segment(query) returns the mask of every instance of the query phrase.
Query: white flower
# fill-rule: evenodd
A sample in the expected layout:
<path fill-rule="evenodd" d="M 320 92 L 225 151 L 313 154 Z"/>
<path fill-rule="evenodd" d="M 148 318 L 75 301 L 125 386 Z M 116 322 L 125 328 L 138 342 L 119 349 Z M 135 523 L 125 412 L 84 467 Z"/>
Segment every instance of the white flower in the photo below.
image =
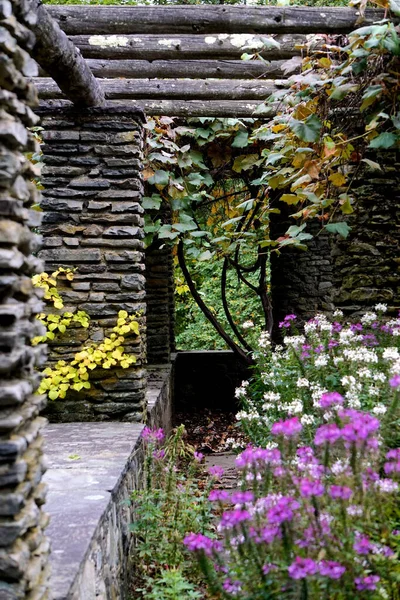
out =
<path fill-rule="evenodd" d="M 382 357 L 385 360 L 398 360 L 400 357 L 400 355 L 397 347 L 389 347 L 384 350 Z"/>
<path fill-rule="evenodd" d="M 344 357 L 350 361 L 355 362 L 374 363 L 378 363 L 378 357 L 375 351 L 365 348 L 349 349 L 345 348 L 343 352 Z"/>
<path fill-rule="evenodd" d="M 254 327 L 254 323 L 250 320 L 249 321 L 245 321 L 242 326 L 245 329 L 249 329 Z"/>
<path fill-rule="evenodd" d="M 365 324 L 369 324 L 372 323 L 377 320 L 377 316 L 376 313 L 372 312 L 367 312 L 360 318 L 361 323 Z"/>
<path fill-rule="evenodd" d="M 400 328 L 394 328 L 392 332 L 392 335 L 395 337 L 400 336 Z"/>
<path fill-rule="evenodd" d="M 382 382 L 382 383 L 386 381 L 387 377 L 386 376 L 383 372 L 378 372 L 380 371 L 373 373 L 373 380 L 376 381 Z"/>
<path fill-rule="evenodd" d="M 382 479 L 375 481 L 374 486 L 380 490 L 380 491 L 390 493 L 398 490 L 400 488 L 399 487 L 398 483 L 390 479 Z"/>
<path fill-rule="evenodd" d="M 304 326 L 304 331 L 307 333 L 309 333 L 316 330 L 317 328 L 317 324 L 316 322 L 312 322 L 310 323 L 306 323 Z"/>
<path fill-rule="evenodd" d="M 333 317 L 339 318 L 343 317 L 343 311 L 342 311 L 338 309 L 333 312 Z"/>
<path fill-rule="evenodd" d="M 339 343 L 343 345 L 348 345 L 353 342 L 355 337 L 356 337 L 354 332 L 350 329 L 342 329 L 339 334 Z"/>
<path fill-rule="evenodd" d="M 342 460 L 343 459 L 338 459 L 332 464 L 331 468 L 332 472 L 336 475 L 343 473 L 348 469 L 349 463 L 348 459 Z"/>
<path fill-rule="evenodd" d="M 400 374 L 400 360 L 396 360 L 391 366 L 391 373 L 394 374 Z"/>
<path fill-rule="evenodd" d="M 361 506 L 353 505 L 349 505 L 351 506 L 347 507 L 347 513 L 351 516 L 361 516 L 363 513 L 363 509 Z"/>
<path fill-rule="evenodd" d="M 275 402 L 279 400 L 280 400 L 281 396 L 279 392 L 268 391 L 270 392 L 266 392 L 263 396 L 263 399 L 267 402 Z M 263 405 L 263 408 L 266 409 L 268 408 L 268 405 Z"/>
<path fill-rule="evenodd" d="M 370 369 L 366 368 L 362 368 L 358 370 L 358 376 L 361 378 L 370 378 L 372 377 L 372 373 Z"/>
<path fill-rule="evenodd" d="M 281 405 L 280 409 L 285 411 L 290 415 L 301 413 L 303 410 L 303 404 L 299 399 L 295 399 L 290 403 L 285 405 L 285 404 Z"/>
<path fill-rule="evenodd" d="M 259 338 L 258 343 L 259 347 L 264 349 L 268 348 L 271 344 L 270 336 L 268 332 L 267 331 L 263 331 L 265 332 L 262 332 Z"/>
<path fill-rule="evenodd" d="M 377 404 L 372 410 L 372 414 L 373 413 L 376 415 L 382 415 L 386 413 L 387 412 L 387 408 L 385 405 L 381 404 Z"/>
<path fill-rule="evenodd" d="M 313 415 L 305 414 L 301 417 L 300 421 L 302 425 L 309 425 L 314 423 L 315 422 L 315 418 Z"/>
<path fill-rule="evenodd" d="M 310 387 L 310 383 L 308 379 L 306 378 L 298 378 L 297 382 L 296 384 L 298 388 L 306 387 Z"/>
<path fill-rule="evenodd" d="M 306 339 L 303 335 L 300 335 L 296 336 L 286 336 L 283 341 L 284 341 L 285 345 L 290 346 L 296 348 L 305 343 Z"/>
<path fill-rule="evenodd" d="M 375 305 L 374 309 L 379 312 L 383 313 L 387 312 L 387 305 L 383 303 L 379 303 Z"/>
<path fill-rule="evenodd" d="M 341 363 L 344 362 L 344 358 L 342 357 L 334 357 L 333 362 L 335 366 L 336 366 Z"/>
<path fill-rule="evenodd" d="M 328 411 L 323 414 L 323 416 L 324 420 L 328 421 L 334 417 L 334 413 L 332 411 Z"/>
<path fill-rule="evenodd" d="M 327 365 L 329 361 L 329 356 L 325 354 L 322 354 L 318 355 L 314 362 L 314 365 L 317 367 L 323 367 Z"/>

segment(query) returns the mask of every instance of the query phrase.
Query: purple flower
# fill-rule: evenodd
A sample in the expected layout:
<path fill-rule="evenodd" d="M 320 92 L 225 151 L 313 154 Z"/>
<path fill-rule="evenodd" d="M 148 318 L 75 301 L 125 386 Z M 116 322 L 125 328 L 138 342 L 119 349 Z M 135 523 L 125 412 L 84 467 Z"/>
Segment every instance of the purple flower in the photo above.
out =
<path fill-rule="evenodd" d="M 316 431 L 314 441 L 316 446 L 321 445 L 326 443 L 331 444 L 335 443 L 341 436 L 341 431 L 336 424 L 327 424 L 319 427 Z"/>
<path fill-rule="evenodd" d="M 352 496 L 353 492 L 350 487 L 332 485 L 329 491 L 329 495 L 334 499 L 338 499 L 347 500 Z"/>
<path fill-rule="evenodd" d="M 229 493 L 227 491 L 223 490 L 212 490 L 209 495 L 208 499 L 212 502 L 216 501 L 223 502 L 230 502 L 231 498 Z"/>
<path fill-rule="evenodd" d="M 379 342 L 377 340 L 375 335 L 373 334 L 365 334 L 367 335 L 363 335 L 363 345 L 371 347 L 380 345 L 379 344 Z"/>
<path fill-rule="evenodd" d="M 390 379 L 389 384 L 392 388 L 396 388 L 400 387 L 400 375 L 398 374 L 397 374 L 392 378 Z"/>
<path fill-rule="evenodd" d="M 319 571 L 322 576 L 325 576 L 331 579 L 339 579 L 343 575 L 346 570 L 346 567 L 337 562 L 333 561 L 326 560 L 322 560 L 319 564 Z"/>
<path fill-rule="evenodd" d="M 328 344 L 328 348 L 331 349 L 339 345 L 339 342 L 333 339 L 329 340 Z"/>
<path fill-rule="evenodd" d="M 236 467 L 240 469 L 255 466 L 260 467 L 267 465 L 278 466 L 281 461 L 281 455 L 279 449 L 270 449 L 256 448 L 249 446 L 235 459 Z"/>
<path fill-rule="evenodd" d="M 308 558 L 296 557 L 294 562 L 288 567 L 289 576 L 293 579 L 301 579 L 305 578 L 309 575 L 314 575 L 318 571 L 318 567 L 314 560 Z"/>
<path fill-rule="evenodd" d="M 358 591 L 362 591 L 366 590 L 368 591 L 372 591 L 376 590 L 376 584 L 380 581 L 380 577 L 376 575 L 370 575 L 368 576 L 355 578 L 354 583 L 355 581 L 356 588 Z"/>
<path fill-rule="evenodd" d="M 372 551 L 373 547 L 373 546 L 369 539 L 366 535 L 361 535 L 356 533 L 356 539 L 353 545 L 353 548 L 357 554 L 366 555 L 368 554 Z"/>
<path fill-rule="evenodd" d="M 365 442 L 370 436 L 370 435 L 379 429 L 380 425 L 379 419 L 376 418 L 367 413 L 363 413 L 352 409 L 345 409 L 338 415 L 342 418 L 348 418 L 349 422 L 345 424 L 341 431 L 341 434 L 344 440 L 348 442 Z"/>
<path fill-rule="evenodd" d="M 352 332 L 362 331 L 363 329 L 363 325 L 361 323 L 357 323 L 356 324 L 352 324 L 351 323 L 350 328 Z"/>
<path fill-rule="evenodd" d="M 196 461 L 200 463 L 204 459 L 204 455 L 202 453 L 195 451 L 193 456 Z"/>
<path fill-rule="evenodd" d="M 390 460 L 384 464 L 384 469 L 386 474 L 397 472 L 400 473 L 400 448 L 396 448 L 398 449 L 393 449 L 389 451 L 386 455 L 386 458 Z"/>
<path fill-rule="evenodd" d="M 332 405 L 343 404 L 344 400 L 343 396 L 337 392 L 329 392 L 322 394 L 322 395 L 319 402 L 320 407 L 325 409 L 331 407 Z"/>
<path fill-rule="evenodd" d="M 276 525 L 280 525 L 285 521 L 291 521 L 294 515 L 294 511 L 300 507 L 299 503 L 292 497 L 288 496 L 283 496 L 277 500 L 276 504 L 269 509 L 267 513 L 267 517 L 270 524 Z"/>
<path fill-rule="evenodd" d="M 149 440 L 161 442 L 164 438 L 165 436 L 164 432 L 162 428 L 156 429 L 152 429 L 148 427 L 145 427 L 142 432 L 142 436 L 144 440 Z"/>
<path fill-rule="evenodd" d="M 155 450 L 153 453 L 153 458 L 156 460 L 163 460 L 165 456 L 165 450 L 163 449 L 158 449 L 160 450 Z"/>
<path fill-rule="evenodd" d="M 322 483 L 318 481 L 314 481 L 307 479 L 301 479 L 299 488 L 300 492 L 300 495 L 303 497 L 322 496 L 324 492 L 324 487 Z"/>
<path fill-rule="evenodd" d="M 263 573 L 266 575 L 267 575 L 272 571 L 277 569 L 277 566 L 272 563 L 266 563 L 262 568 Z"/>
<path fill-rule="evenodd" d="M 296 315 L 292 314 L 290 314 L 286 316 L 283 321 L 279 323 L 279 328 L 289 328 L 291 325 L 291 321 L 293 321 L 297 319 Z"/>
<path fill-rule="evenodd" d="M 386 325 L 382 325 L 380 329 L 385 333 L 391 334 L 393 333 L 393 329 L 390 326 Z"/>
<path fill-rule="evenodd" d="M 246 503 L 251 502 L 254 500 L 254 494 L 250 491 L 238 491 L 240 492 L 233 493 L 231 498 L 231 502 L 234 504 L 242 504 Z"/>
<path fill-rule="evenodd" d="M 314 353 L 319 354 L 325 350 L 324 346 L 322 345 L 317 346 L 314 350 Z"/>
<path fill-rule="evenodd" d="M 233 528 L 237 526 L 241 523 L 250 519 L 251 519 L 251 515 L 248 511 L 240 509 L 234 509 L 236 510 L 224 512 L 221 518 L 220 525 L 222 529 L 229 529 Z"/>
<path fill-rule="evenodd" d="M 281 536 L 281 531 L 279 526 L 267 526 L 262 529 L 259 536 L 260 541 L 269 544 L 273 542 L 275 538 L 280 538 Z"/>
<path fill-rule="evenodd" d="M 211 466 L 208 470 L 209 474 L 213 477 L 217 479 L 220 479 L 224 473 L 224 469 L 220 466 L 218 465 L 214 465 L 216 466 Z"/>
<path fill-rule="evenodd" d="M 310 358 L 311 354 L 310 356 L 311 345 L 305 344 L 301 346 L 303 347 L 302 348 L 301 359 Z"/>
<path fill-rule="evenodd" d="M 333 322 L 332 327 L 332 331 L 336 333 L 339 333 L 343 328 L 343 326 L 338 322 Z"/>
<path fill-rule="evenodd" d="M 200 534 L 190 533 L 184 538 L 183 542 L 190 552 L 194 552 L 198 551 L 203 552 L 207 555 L 211 555 L 214 547 L 214 541 L 206 536 Z"/>
<path fill-rule="evenodd" d="M 226 592 L 230 594 L 235 596 L 236 595 L 241 591 L 241 582 L 237 580 L 233 581 L 229 578 L 227 578 L 223 583 L 223 587 Z"/>
<path fill-rule="evenodd" d="M 302 426 L 298 418 L 299 417 L 294 417 L 287 420 L 281 421 L 274 423 L 271 429 L 271 433 L 274 435 L 282 435 L 286 437 L 291 437 L 295 436 L 302 430 Z"/>

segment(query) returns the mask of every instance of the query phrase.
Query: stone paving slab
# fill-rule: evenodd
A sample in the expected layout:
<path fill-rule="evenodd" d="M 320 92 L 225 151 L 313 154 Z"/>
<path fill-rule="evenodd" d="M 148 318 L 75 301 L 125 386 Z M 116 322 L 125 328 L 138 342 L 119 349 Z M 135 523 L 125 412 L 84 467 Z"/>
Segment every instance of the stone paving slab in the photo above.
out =
<path fill-rule="evenodd" d="M 51 566 L 52 570 L 51 585 L 54 600 L 61 600 L 67 597 L 70 586 L 84 559 L 97 526 L 107 508 L 132 455 L 143 427 L 139 424 L 107 422 L 109 423 L 70 423 L 49 425 L 44 432 L 48 465 L 48 470 L 43 479 L 49 486 L 46 509 L 51 518 L 47 533 L 51 541 Z"/>

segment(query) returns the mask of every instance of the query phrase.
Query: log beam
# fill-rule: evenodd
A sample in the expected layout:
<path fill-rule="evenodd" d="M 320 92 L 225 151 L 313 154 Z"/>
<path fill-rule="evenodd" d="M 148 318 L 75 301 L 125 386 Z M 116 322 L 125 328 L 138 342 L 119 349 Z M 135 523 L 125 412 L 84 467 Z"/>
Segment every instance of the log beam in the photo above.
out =
<path fill-rule="evenodd" d="M 160 33 L 164 34 L 217 33 L 252 33 L 256 34 L 305 32 L 306 33 L 348 33 L 357 26 L 360 12 L 353 8 L 335 7 L 271 7 L 214 5 L 198 6 L 148 6 L 144 7 L 134 6 L 125 7 L 115 6 L 50 6 L 49 11 L 68 35 L 85 34 L 148 34 Z M 382 10 L 370 9 L 365 12 L 364 25 L 370 24 L 383 18 L 384 14 Z"/>
<path fill-rule="evenodd" d="M 141 60 L 121 60 L 85 59 L 94 76 L 98 78 L 124 78 L 147 79 L 159 78 L 168 79 L 180 78 L 199 79 L 215 78 L 226 79 L 253 79 L 257 78 L 270 79 L 280 79 L 284 74 L 282 67 L 287 60 L 278 60 L 268 63 L 258 60 L 253 61 L 217 60 L 157 60 L 153 61 Z M 300 71 L 300 62 L 298 68 L 294 72 Z M 42 76 L 46 74 L 41 72 Z"/>
<path fill-rule="evenodd" d="M 78 50 L 50 15 L 45 6 L 41 5 L 39 0 L 34 0 L 31 8 L 37 12 L 36 22 L 29 25 L 37 40 L 31 54 L 43 69 L 53 78 L 66 96 L 78 106 L 88 107 L 93 106 L 101 106 L 105 100 L 101 87 L 95 78 Z"/>
<path fill-rule="evenodd" d="M 108 79 L 102 81 L 106 100 L 141 99 L 152 98 L 156 100 L 161 99 L 200 100 L 265 100 L 275 92 L 290 85 L 286 80 L 224 80 L 220 79 L 190 80 L 169 79 L 165 80 L 123 79 Z M 35 83 L 41 99 L 64 99 L 62 92 L 50 78 L 42 78 L 38 77 L 31 80 Z"/>
<path fill-rule="evenodd" d="M 147 116 L 166 116 L 187 118 L 188 117 L 203 117 L 248 118 L 265 119 L 273 116 L 276 112 L 276 108 L 273 104 L 264 106 L 259 103 L 261 102 L 224 100 L 212 101 L 180 100 L 163 100 L 144 99 L 140 100 L 111 101 L 107 102 L 107 106 L 137 107 L 143 110 Z M 48 112 L 52 112 L 58 108 L 64 108 L 72 104 L 65 100 L 41 100 L 39 114 L 43 115 Z"/>
<path fill-rule="evenodd" d="M 174 34 L 168 36 L 162 35 L 76 35 L 69 37 L 74 45 L 78 47 L 85 58 L 100 59 L 171 60 L 196 60 L 201 59 L 240 60 L 242 53 L 260 50 L 264 44 L 261 37 L 250 34 L 240 35 L 240 34 L 208 36 L 200 35 L 187 35 L 181 36 Z M 261 54 L 266 60 L 286 59 L 301 53 L 301 47 L 311 42 L 313 48 L 321 46 L 323 40 L 310 41 L 306 35 L 300 34 L 277 34 L 272 37 L 280 46 L 270 45 L 262 50 Z"/>

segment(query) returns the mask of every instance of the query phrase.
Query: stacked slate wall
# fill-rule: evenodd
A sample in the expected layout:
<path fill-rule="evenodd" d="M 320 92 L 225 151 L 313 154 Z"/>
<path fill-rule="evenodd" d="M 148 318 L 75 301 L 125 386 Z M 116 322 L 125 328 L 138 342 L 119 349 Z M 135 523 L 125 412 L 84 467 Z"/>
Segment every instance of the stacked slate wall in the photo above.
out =
<path fill-rule="evenodd" d="M 41 430 L 46 420 L 39 415 L 45 404 L 45 397 L 34 394 L 39 382 L 39 376 L 35 369 L 43 364 L 45 357 L 44 346 L 31 347 L 30 338 L 42 333 L 35 315 L 43 309 L 41 302 L 32 286 L 30 277 L 42 268 L 39 260 L 32 255 L 39 247 L 39 236 L 30 231 L 40 223 L 40 214 L 30 208 L 39 200 L 39 194 L 31 180 L 37 174 L 23 153 L 37 151 L 37 144 L 28 128 L 37 125 L 38 119 L 31 110 L 36 100 L 35 90 L 24 78 L 36 74 L 36 67 L 28 53 L 35 40 L 21 22 L 25 17 L 29 23 L 35 16 L 26 12 L 27 3 L 16 1 L 0 0 L 0 258 L 0 549 L 0 598 L 8 600 L 39 600 L 48 598 L 48 571 L 47 562 L 49 545 L 44 534 L 47 518 L 41 509 L 45 496 L 45 487 L 40 481 L 45 468 L 43 459 Z"/>
<path fill-rule="evenodd" d="M 382 302 L 388 304 L 388 314 L 395 315 L 400 308 L 400 152 L 388 151 L 373 153 L 367 157 L 381 166 L 379 170 L 365 165 L 351 188 L 358 200 L 354 214 L 345 217 L 352 229 L 347 239 L 337 238 L 332 247 L 332 259 L 334 279 L 334 291 L 333 300 L 336 307 L 342 309 L 346 315 L 352 317 Z"/>
<path fill-rule="evenodd" d="M 345 239 L 337 235 L 320 234 L 308 243 L 308 251 L 301 251 L 287 248 L 279 256 L 273 253 L 271 263 L 271 287 L 274 310 L 275 334 L 279 336 L 278 325 L 286 314 L 294 313 L 303 321 L 320 312 L 331 314 L 334 309 L 342 309 L 347 318 L 357 318 L 359 314 L 382 302 L 388 304 L 388 315 L 397 314 L 400 303 L 400 152 L 387 151 L 377 154 L 372 152 L 369 157 L 373 162 L 380 164 L 380 169 L 364 165 L 353 182 L 351 193 L 357 198 L 354 213 L 344 218 L 351 227 L 350 235 Z M 290 223 L 286 218 L 276 218 L 272 225 L 274 236 L 282 235 Z M 320 227 L 314 224 L 310 230 L 316 235 Z"/>
<path fill-rule="evenodd" d="M 39 253 L 50 273 L 59 266 L 76 268 L 72 283 L 65 282 L 61 293 L 66 311 L 84 310 L 91 316 L 91 328 L 70 330 L 50 345 L 50 364 L 62 359 L 69 359 L 86 343 L 99 342 L 113 330 L 119 310 L 125 310 L 130 314 L 138 314 L 141 333 L 138 339 L 127 338 L 126 351 L 136 356 L 137 363 L 128 369 L 110 370 L 96 369 L 90 373 L 91 389 L 68 394 L 66 399 L 49 403 L 48 414 L 52 421 L 103 420 L 113 419 L 131 421 L 140 420 L 144 412 L 146 379 L 145 318 L 146 314 L 143 235 L 142 182 L 142 112 L 132 108 L 106 107 L 90 109 L 55 109 L 42 115 L 44 168 L 42 172 L 43 198 L 41 205 L 44 215 L 41 231 L 43 235 L 43 250 Z"/>

